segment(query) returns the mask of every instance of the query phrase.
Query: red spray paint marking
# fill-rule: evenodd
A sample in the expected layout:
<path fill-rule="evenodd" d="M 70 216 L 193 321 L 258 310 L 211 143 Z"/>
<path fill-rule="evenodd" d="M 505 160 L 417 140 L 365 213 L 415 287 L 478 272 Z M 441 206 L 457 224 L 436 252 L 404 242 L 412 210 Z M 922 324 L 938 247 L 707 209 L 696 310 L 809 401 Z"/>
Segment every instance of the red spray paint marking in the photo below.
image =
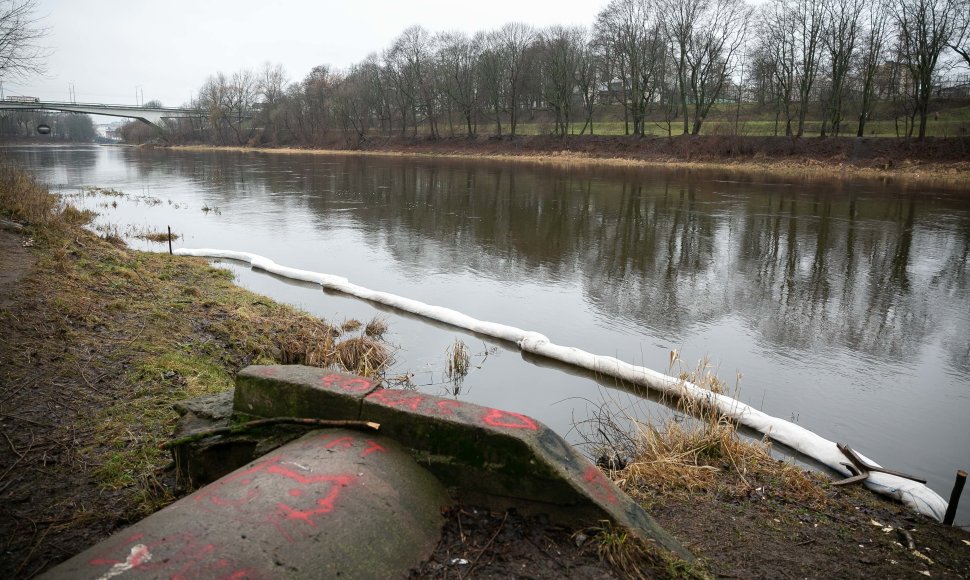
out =
<path fill-rule="evenodd" d="M 487 424 L 493 426 L 514 429 L 525 429 L 534 431 L 538 430 L 538 425 L 530 418 L 521 414 L 495 409 L 488 409 L 482 420 Z"/>
<path fill-rule="evenodd" d="M 484 408 L 452 400 L 439 400 L 435 397 L 430 397 L 406 391 L 382 389 L 367 396 L 366 400 L 378 402 L 389 407 L 404 407 L 416 412 L 422 411 L 426 413 L 452 417 L 457 409 L 464 408 L 481 412 L 480 420 L 485 424 L 495 427 L 514 429 L 538 430 L 538 424 L 532 419 L 522 414 L 490 408 Z"/>
<path fill-rule="evenodd" d="M 325 449 L 332 450 L 336 448 L 347 449 L 352 447 L 357 440 L 355 438 L 348 436 L 344 436 L 336 439 L 325 445 Z"/>
<path fill-rule="evenodd" d="M 335 387 L 346 392 L 355 393 L 365 392 L 370 390 L 374 387 L 374 383 L 366 379 L 358 377 L 349 377 L 337 374 L 331 374 L 321 378 L 321 384 L 326 388 L 331 389 Z"/>
<path fill-rule="evenodd" d="M 417 411 L 427 397 L 402 390 L 393 390 L 383 389 L 373 393 L 367 397 L 367 399 L 376 401 L 392 407 L 407 407 L 413 411 Z"/>
<path fill-rule="evenodd" d="M 312 528 L 316 527 L 315 518 L 333 511 L 341 491 L 357 480 L 350 474 L 326 475 L 306 475 L 287 466 L 282 456 L 273 456 L 257 463 L 249 469 L 228 476 L 204 488 L 193 497 L 199 507 L 238 521 L 256 524 L 269 524 L 276 528 L 286 540 L 295 541 L 292 533 L 284 528 L 287 522 L 301 523 Z M 350 437 L 341 437 L 331 442 L 328 446 L 350 448 L 355 440 Z M 288 486 L 266 481 L 266 477 L 283 479 L 296 485 Z M 264 505 L 253 505 L 258 498 Z"/>
<path fill-rule="evenodd" d="M 147 541 L 143 544 L 137 543 L 145 538 L 145 534 L 137 533 L 109 547 L 100 555 L 89 562 L 92 567 L 110 566 L 115 567 L 121 564 L 130 564 L 129 570 L 149 573 L 165 570 L 172 570 L 165 574 L 173 579 L 182 579 L 206 577 L 221 578 L 257 578 L 258 574 L 255 570 L 236 567 L 231 561 L 216 554 L 217 549 L 214 544 L 202 542 L 192 533 L 182 532 L 151 541 Z M 111 555 L 129 554 L 127 557 Z"/>
<path fill-rule="evenodd" d="M 584 481 L 588 483 L 592 494 L 596 499 L 612 504 L 616 504 L 618 499 L 610 483 L 602 472 L 595 466 L 590 465 L 585 471 L 583 475 Z"/>
<path fill-rule="evenodd" d="M 441 400 L 436 403 L 437 411 L 439 414 L 447 416 L 454 416 L 453 408 L 454 409 L 459 407 L 463 405 L 459 401 L 449 400 Z"/>
<path fill-rule="evenodd" d="M 385 448 L 376 442 L 371 440 L 352 436 L 343 436 L 337 437 L 332 433 L 322 433 L 317 437 L 302 443 L 301 447 L 306 448 L 313 447 L 323 442 L 330 441 L 323 446 L 324 448 L 332 451 L 336 449 L 349 449 L 355 447 L 357 444 L 366 445 L 359 455 L 359 457 L 365 457 L 376 452 L 386 452 Z"/>
<path fill-rule="evenodd" d="M 385 453 L 387 449 L 375 442 L 368 439 L 368 448 L 363 451 L 360 455 L 360 457 L 365 457 L 375 452 Z"/>
<path fill-rule="evenodd" d="M 266 367 L 258 369 L 258 374 L 267 377 L 277 377 L 278 373 L 277 369 L 273 367 Z"/>

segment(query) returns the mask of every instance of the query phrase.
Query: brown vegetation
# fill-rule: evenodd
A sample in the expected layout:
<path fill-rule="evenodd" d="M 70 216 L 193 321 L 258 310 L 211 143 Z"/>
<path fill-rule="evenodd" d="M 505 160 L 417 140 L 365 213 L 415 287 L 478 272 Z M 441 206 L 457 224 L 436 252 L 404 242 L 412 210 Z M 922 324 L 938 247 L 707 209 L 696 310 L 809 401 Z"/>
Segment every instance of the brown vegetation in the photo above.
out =
<path fill-rule="evenodd" d="M 338 142 L 329 143 L 325 149 L 268 148 L 258 151 L 281 154 L 402 155 L 425 157 L 481 158 L 492 160 L 571 166 L 593 164 L 637 168 L 655 167 L 726 171 L 752 175 L 772 175 L 800 179 L 879 179 L 914 185 L 920 184 L 965 189 L 970 175 L 970 138 L 928 139 L 921 142 L 879 138 L 856 139 L 844 138 L 805 139 L 711 135 L 707 136 L 655 137 L 642 138 L 593 136 L 561 138 L 547 137 L 517 137 L 513 139 L 440 139 L 434 140 L 395 138 L 373 139 L 358 147 L 349 148 Z M 205 146 L 185 146 L 191 150 L 207 150 Z M 224 148 L 232 150 L 251 151 L 255 148 Z"/>

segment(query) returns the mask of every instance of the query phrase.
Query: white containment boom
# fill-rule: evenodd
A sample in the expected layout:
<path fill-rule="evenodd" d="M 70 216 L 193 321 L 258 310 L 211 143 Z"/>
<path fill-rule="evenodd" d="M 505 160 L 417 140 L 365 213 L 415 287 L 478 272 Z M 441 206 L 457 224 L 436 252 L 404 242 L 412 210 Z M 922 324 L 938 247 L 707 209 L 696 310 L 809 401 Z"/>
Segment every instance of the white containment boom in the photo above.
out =
<path fill-rule="evenodd" d="M 454 310 L 359 286 L 342 277 L 282 266 L 265 257 L 250 253 L 215 249 L 177 249 L 175 255 L 228 259 L 249 263 L 254 268 L 287 278 L 321 284 L 324 288 L 385 305 L 480 334 L 515 343 L 522 350 L 676 397 L 685 397 L 716 409 L 725 416 L 805 455 L 846 476 L 854 475 L 841 464 L 847 459 L 834 442 L 789 421 L 768 415 L 731 397 L 718 394 L 645 367 L 630 364 L 612 357 L 597 355 L 575 348 L 554 344 L 543 334 L 493 322 L 479 320 Z M 873 491 L 893 498 L 938 521 L 942 521 L 947 508 L 947 501 L 924 484 L 891 474 L 872 471 L 863 483 Z M 879 466 L 868 458 L 859 454 L 868 463 Z"/>

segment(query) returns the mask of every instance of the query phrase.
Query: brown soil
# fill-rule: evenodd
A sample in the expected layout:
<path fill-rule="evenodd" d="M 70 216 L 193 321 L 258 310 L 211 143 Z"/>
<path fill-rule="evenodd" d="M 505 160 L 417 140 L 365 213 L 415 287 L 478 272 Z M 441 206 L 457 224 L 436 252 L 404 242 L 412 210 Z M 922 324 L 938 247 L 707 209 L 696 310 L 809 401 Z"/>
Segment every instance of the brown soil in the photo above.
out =
<path fill-rule="evenodd" d="M 129 251 L 119 240 L 105 240 L 77 227 L 62 230 L 36 230 L 37 243 L 24 248 L 25 234 L 0 230 L 0 489 L 0 578 L 30 578 L 170 502 L 178 495 L 168 454 L 157 447 L 168 438 L 177 418 L 174 401 L 230 388 L 235 371 L 254 362 L 295 362 L 328 366 L 335 363 L 342 333 L 321 320 L 236 287 L 226 271 L 210 268 L 205 261 Z"/>

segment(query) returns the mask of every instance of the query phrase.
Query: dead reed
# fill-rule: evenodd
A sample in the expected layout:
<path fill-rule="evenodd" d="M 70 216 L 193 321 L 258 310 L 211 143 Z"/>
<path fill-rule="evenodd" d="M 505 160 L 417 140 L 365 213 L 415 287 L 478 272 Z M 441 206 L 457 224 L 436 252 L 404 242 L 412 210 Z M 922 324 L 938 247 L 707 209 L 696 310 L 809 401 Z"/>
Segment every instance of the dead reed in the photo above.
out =
<path fill-rule="evenodd" d="M 692 494 L 724 491 L 742 496 L 759 487 L 770 486 L 805 501 L 823 501 L 823 491 L 795 465 L 772 458 L 770 440 L 749 440 L 739 434 L 735 424 L 715 408 L 688 396 L 663 401 L 675 412 L 658 426 L 636 401 L 624 406 L 613 400 L 605 402 L 588 422 L 579 425 L 600 464 L 609 471 L 617 485 L 638 499 L 648 502 L 666 494 Z M 723 393 L 725 385 L 705 358 L 694 368 L 676 373 L 682 384 L 689 382 L 713 392 Z M 677 352 L 671 354 L 671 367 L 679 363 Z"/>

